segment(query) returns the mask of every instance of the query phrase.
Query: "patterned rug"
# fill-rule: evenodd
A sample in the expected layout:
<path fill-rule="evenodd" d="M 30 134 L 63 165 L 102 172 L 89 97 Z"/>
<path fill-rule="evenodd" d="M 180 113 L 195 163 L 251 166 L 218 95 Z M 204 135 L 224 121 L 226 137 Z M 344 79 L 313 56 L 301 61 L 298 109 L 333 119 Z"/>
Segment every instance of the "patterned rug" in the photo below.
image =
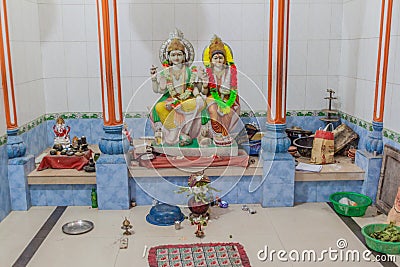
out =
<path fill-rule="evenodd" d="M 243 246 L 238 243 L 202 243 L 200 244 L 167 245 L 156 246 L 150 249 L 148 259 L 150 267 L 198 267 L 203 266 L 207 267 L 214 266 L 246 267 L 251 267 L 250 263 Z"/>

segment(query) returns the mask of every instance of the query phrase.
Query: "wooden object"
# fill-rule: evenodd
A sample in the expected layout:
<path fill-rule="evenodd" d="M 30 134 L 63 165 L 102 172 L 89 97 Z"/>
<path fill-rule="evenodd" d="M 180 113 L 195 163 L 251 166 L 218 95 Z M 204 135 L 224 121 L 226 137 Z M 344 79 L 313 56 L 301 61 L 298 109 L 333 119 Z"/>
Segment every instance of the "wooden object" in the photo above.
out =
<path fill-rule="evenodd" d="M 377 198 L 376 204 L 379 209 L 387 215 L 392 206 L 394 202 L 400 182 L 400 151 L 390 146 L 385 145 L 384 149 L 383 160 L 381 171 L 380 179 L 378 187 Z"/>

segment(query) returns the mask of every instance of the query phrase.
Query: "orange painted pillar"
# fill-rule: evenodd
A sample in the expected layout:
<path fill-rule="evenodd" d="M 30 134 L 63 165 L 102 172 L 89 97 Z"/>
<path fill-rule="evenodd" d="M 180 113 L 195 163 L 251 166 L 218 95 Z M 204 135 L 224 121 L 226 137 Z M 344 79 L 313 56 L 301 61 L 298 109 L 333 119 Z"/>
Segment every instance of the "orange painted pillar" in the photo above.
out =
<path fill-rule="evenodd" d="M 26 150 L 26 146 L 18 135 L 18 126 L 16 110 L 14 90 L 14 86 L 10 45 L 8 26 L 8 21 L 6 0 L 3 0 L 0 6 L 0 25 L 1 29 L 0 42 L 0 67 L 2 83 L 5 112 L 7 129 L 7 147 L 8 157 L 11 158 L 21 157 L 25 155 Z"/>
<path fill-rule="evenodd" d="M 389 53 L 390 42 L 391 24 L 392 16 L 393 0 L 382 0 L 381 12 L 380 29 L 377 64 L 376 75 L 375 96 L 374 100 L 373 125 L 373 131 L 369 135 L 366 142 L 366 149 L 368 152 L 380 154 L 383 152 L 383 146 L 382 135 L 383 125 L 384 107 L 386 90 Z"/>
<path fill-rule="evenodd" d="M 263 147 L 264 156 L 268 157 L 272 154 L 282 153 L 286 157 L 290 156 L 287 152 L 290 142 L 285 132 L 286 126 L 286 103 L 287 81 L 288 49 L 289 15 L 290 0 L 270 0 L 269 28 L 268 63 L 268 69 L 267 120 L 267 132 Z"/>
<path fill-rule="evenodd" d="M 287 80 L 288 46 L 289 14 L 289 10 L 290 0 L 285 0 L 283 1 L 270 1 L 269 39 L 268 54 L 268 97 L 267 118 L 267 122 L 271 124 L 282 124 L 286 123 L 286 104 Z"/>
<path fill-rule="evenodd" d="M 122 135 L 123 117 L 122 111 L 121 88 L 120 70 L 119 49 L 117 0 L 97 0 L 98 26 L 100 61 L 100 66 L 103 114 L 105 137 L 100 140 L 99 147 L 104 154 L 123 154 L 126 147 L 125 140 Z"/>
<path fill-rule="evenodd" d="M 289 18 L 290 0 L 270 0 L 269 27 L 268 64 L 268 86 L 267 115 L 266 132 L 262 139 L 263 176 L 261 180 L 253 178 L 250 183 L 248 191 L 252 192 L 256 190 L 262 185 L 262 207 L 282 207 L 294 205 L 294 193 L 295 185 L 294 181 L 295 173 L 295 166 L 293 157 L 287 152 L 290 145 L 290 141 L 285 131 L 286 127 L 286 102 L 287 82 L 288 48 Z"/>

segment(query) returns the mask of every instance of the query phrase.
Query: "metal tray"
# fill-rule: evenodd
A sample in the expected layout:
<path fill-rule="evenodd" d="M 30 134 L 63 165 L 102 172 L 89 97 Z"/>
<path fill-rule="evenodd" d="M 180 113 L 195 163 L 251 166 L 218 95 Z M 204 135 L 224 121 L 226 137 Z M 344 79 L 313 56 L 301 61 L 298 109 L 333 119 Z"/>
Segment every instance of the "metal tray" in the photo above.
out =
<path fill-rule="evenodd" d="M 77 235 L 89 232 L 90 231 L 94 228 L 94 226 L 93 222 L 85 220 L 78 220 L 76 221 L 68 222 L 62 226 L 62 231 L 67 234 L 73 235 Z"/>

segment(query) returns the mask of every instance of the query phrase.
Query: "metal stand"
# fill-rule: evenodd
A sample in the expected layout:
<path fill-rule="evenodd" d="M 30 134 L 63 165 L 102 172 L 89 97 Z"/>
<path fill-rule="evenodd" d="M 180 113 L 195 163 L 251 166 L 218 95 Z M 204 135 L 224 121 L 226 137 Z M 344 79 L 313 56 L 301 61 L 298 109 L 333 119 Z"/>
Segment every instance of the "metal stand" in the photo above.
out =
<path fill-rule="evenodd" d="M 333 96 L 333 94 L 335 94 L 335 91 L 332 89 L 327 89 L 327 91 L 329 94 L 329 96 L 324 98 L 329 100 L 329 104 L 328 109 L 325 109 L 321 110 L 322 112 L 327 113 L 327 116 L 323 118 L 321 118 L 319 119 L 327 123 L 336 122 L 340 120 L 338 112 L 340 111 L 332 109 L 332 101 L 333 99 L 337 99 L 338 98 Z"/>

